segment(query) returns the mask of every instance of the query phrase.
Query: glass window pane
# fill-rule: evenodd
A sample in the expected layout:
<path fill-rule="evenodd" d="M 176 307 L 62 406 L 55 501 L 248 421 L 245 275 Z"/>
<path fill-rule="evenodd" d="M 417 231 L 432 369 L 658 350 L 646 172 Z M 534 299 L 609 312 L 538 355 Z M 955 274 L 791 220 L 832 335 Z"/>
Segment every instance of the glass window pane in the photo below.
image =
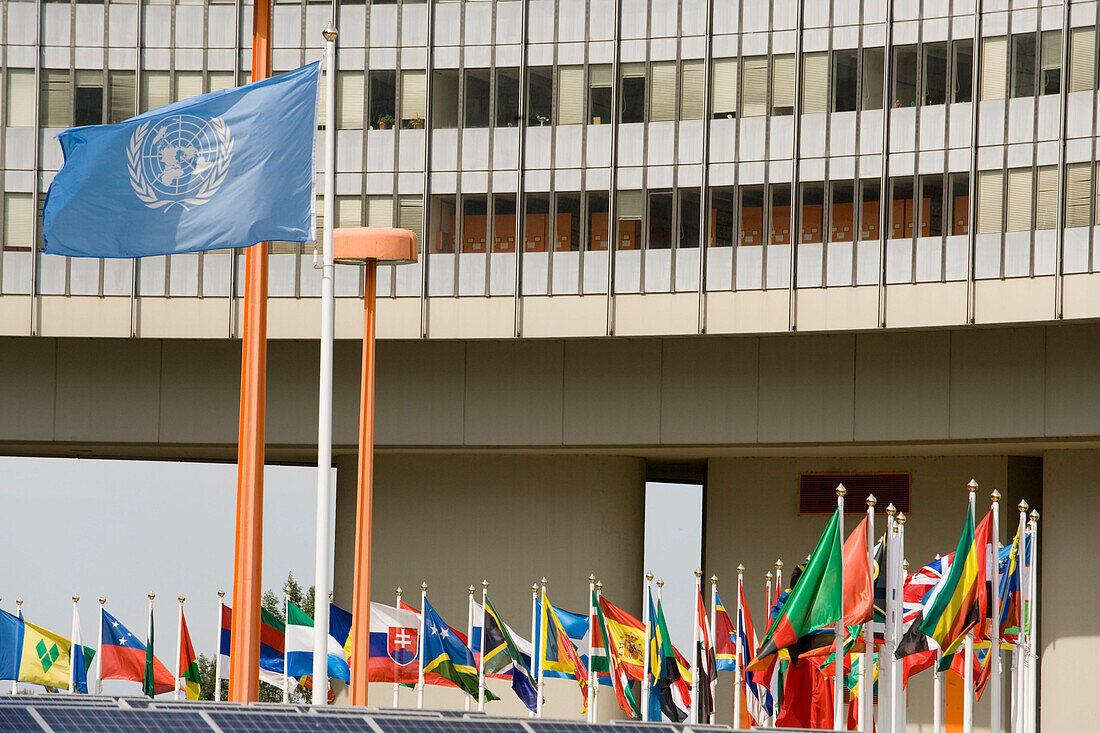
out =
<path fill-rule="evenodd" d="M 878 180 L 866 180 L 860 182 L 860 241 L 875 241 L 879 239 L 880 211 L 880 185 Z"/>
<path fill-rule="evenodd" d="M 465 74 L 464 99 L 464 126 L 470 128 L 488 127 L 490 118 L 490 71 L 486 69 L 466 69 Z"/>
<path fill-rule="evenodd" d="M 771 196 L 769 216 L 770 232 L 769 245 L 791 244 L 791 189 L 790 184 L 774 184 L 769 187 Z"/>
<path fill-rule="evenodd" d="M 552 116 L 552 104 L 553 84 L 552 67 L 535 67 L 528 70 L 528 126 L 542 126 L 551 124 Z"/>
<path fill-rule="evenodd" d="M 33 69 L 14 69 L 8 68 L 7 76 L 5 108 L 6 126 L 34 127 L 34 96 L 35 74 Z M 132 104 L 130 117 L 133 113 Z"/>
<path fill-rule="evenodd" d="M 831 186 L 830 211 L 829 220 L 830 241 L 837 242 L 853 242 L 854 202 L 854 185 L 850 182 L 833 182 Z"/>
<path fill-rule="evenodd" d="M 103 124 L 104 120 L 104 80 L 102 71 L 77 70 L 75 75 L 76 79 L 74 117 L 74 124 L 78 126 Z M 200 85 L 198 93 L 201 93 L 201 72 L 197 72 Z"/>
<path fill-rule="evenodd" d="M 981 96 L 981 100 L 1004 99 L 1006 87 L 1006 72 L 1008 43 L 1006 37 L 986 37 L 982 41 Z"/>
<path fill-rule="evenodd" d="M 459 77 L 459 70 L 449 69 L 434 71 L 432 81 L 432 118 L 430 122 L 432 129 L 449 129 L 458 127 Z"/>
<path fill-rule="evenodd" d="M 370 106 L 369 123 L 380 129 L 391 129 L 395 127 L 396 107 L 396 71 L 390 70 L 369 71 L 369 98 Z"/>
<path fill-rule="evenodd" d="M 402 127 L 416 129 L 423 128 L 426 109 L 426 96 L 425 83 L 426 75 L 423 70 L 401 70 L 400 75 L 400 95 L 401 123 Z"/>
<path fill-rule="evenodd" d="M 700 193 L 698 189 L 680 189 L 679 197 L 678 227 L 679 231 L 678 246 L 682 248 L 693 248 L 699 246 L 700 208 Z"/>
<path fill-rule="evenodd" d="M 465 253 L 483 253 L 487 251 L 487 202 L 485 194 L 467 195 L 462 197 L 462 244 L 461 251 Z"/>
<path fill-rule="evenodd" d="M 973 73 L 973 43 L 971 39 L 953 41 L 952 47 L 953 59 L 952 75 L 953 79 L 953 102 L 963 103 L 972 101 Z"/>
<path fill-rule="evenodd" d="M 609 236 L 608 229 L 609 195 L 605 192 L 588 192 L 587 198 L 588 249 L 602 251 L 608 249 Z"/>
<path fill-rule="evenodd" d="M 923 48 L 922 97 L 922 104 L 929 105 L 938 105 L 945 104 L 947 100 L 948 55 L 946 42 L 924 44 Z"/>
<path fill-rule="evenodd" d="M 520 103 L 520 71 L 516 68 L 497 68 L 496 75 L 495 123 L 497 127 L 514 127 L 519 123 L 520 119 L 519 107 Z"/>
<path fill-rule="evenodd" d="M 807 183 L 802 185 L 802 192 L 799 243 L 822 243 L 823 237 L 824 183 Z"/>
<path fill-rule="evenodd" d="M 584 100 L 584 66 L 564 66 L 558 68 L 558 95 L 557 124 L 566 125 L 583 124 L 584 118 L 583 104 Z"/>
<path fill-rule="evenodd" d="M 920 201 L 921 205 L 919 230 L 916 236 L 923 237 L 938 237 L 943 235 L 943 179 L 941 175 L 932 175 L 920 177 L 921 193 Z"/>
<path fill-rule="evenodd" d="M 641 244 L 641 233 L 642 217 L 644 206 L 644 193 L 640 191 L 619 191 L 617 198 L 617 249 L 624 250 L 640 249 Z"/>
<path fill-rule="evenodd" d="M 840 49 L 833 52 L 833 112 L 856 111 L 859 78 L 858 71 L 858 51 L 854 49 Z"/>
<path fill-rule="evenodd" d="M 41 88 L 40 103 L 40 124 L 45 127 L 62 127 L 67 128 L 72 126 L 72 92 L 70 72 L 66 70 L 42 69 L 40 79 Z M 164 105 L 169 101 L 165 94 Z M 166 79 L 168 72 L 162 72 Z"/>
<path fill-rule="evenodd" d="M 526 194 L 524 222 L 524 252 L 545 252 L 549 249 L 548 244 L 550 233 L 550 198 L 548 193 Z"/>
<path fill-rule="evenodd" d="M 862 88 L 861 110 L 881 109 L 883 105 L 884 71 L 885 52 L 883 48 L 865 48 L 862 55 Z"/>
<path fill-rule="evenodd" d="M 737 66 L 739 60 L 735 58 L 721 58 L 712 60 L 711 91 L 711 114 L 714 119 L 735 118 L 737 111 L 738 71 Z"/>
<path fill-rule="evenodd" d="M 1039 93 L 1043 95 L 1060 94 L 1062 55 L 1061 41 L 1061 31 L 1056 30 L 1041 32 L 1041 57 L 1040 62 L 1041 72 Z"/>
<path fill-rule="evenodd" d="M 433 253 L 451 253 L 455 252 L 456 214 L 455 196 L 450 195 L 432 196 L 430 201 L 429 222 L 430 242 L 429 251 Z"/>
<path fill-rule="evenodd" d="M 764 240 L 764 186 L 741 186 L 740 191 L 740 198 L 739 235 L 738 240 L 740 245 L 762 245 Z"/>
<path fill-rule="evenodd" d="M 580 247 L 581 227 L 581 195 L 578 193 L 556 194 L 556 207 L 554 245 L 555 251 L 578 251 Z"/>
<path fill-rule="evenodd" d="M 649 233 L 647 247 L 651 249 L 669 249 L 672 244 L 672 194 L 668 192 L 650 192 L 649 197 Z"/>
<path fill-rule="evenodd" d="M 894 239 L 912 238 L 913 234 L 913 181 L 911 177 L 899 177 L 891 179 L 890 183 L 891 197 L 891 213 L 889 233 L 889 238 Z"/>
<path fill-rule="evenodd" d="M 708 246 L 732 246 L 734 242 L 734 227 L 735 189 L 731 188 L 716 188 L 710 190 L 711 203 L 708 228 Z"/>
<path fill-rule="evenodd" d="M 795 79 L 795 59 L 792 54 L 772 56 L 772 92 L 771 111 L 772 115 L 788 115 L 794 113 L 795 97 L 794 93 Z"/>
<path fill-rule="evenodd" d="M 1012 74 L 1012 97 L 1018 97 L 1035 96 L 1036 44 L 1036 39 L 1034 33 L 1012 35 L 1012 49 L 1013 57 L 1011 66 Z"/>
<path fill-rule="evenodd" d="M 500 194 L 493 197 L 493 252 L 515 252 L 516 202 L 515 194 Z"/>
<path fill-rule="evenodd" d="M 917 98 L 916 92 L 917 74 L 917 45 L 912 45 L 895 47 L 894 52 L 894 59 L 892 93 L 893 97 L 892 106 L 895 108 L 916 106 Z"/>
<path fill-rule="evenodd" d="M 620 88 L 621 100 L 620 123 L 639 123 L 644 122 L 646 80 L 644 64 L 623 64 L 620 68 L 621 77 Z"/>
<path fill-rule="evenodd" d="M 589 124 L 607 124 L 611 122 L 612 116 L 612 65 L 595 65 L 589 67 Z"/>

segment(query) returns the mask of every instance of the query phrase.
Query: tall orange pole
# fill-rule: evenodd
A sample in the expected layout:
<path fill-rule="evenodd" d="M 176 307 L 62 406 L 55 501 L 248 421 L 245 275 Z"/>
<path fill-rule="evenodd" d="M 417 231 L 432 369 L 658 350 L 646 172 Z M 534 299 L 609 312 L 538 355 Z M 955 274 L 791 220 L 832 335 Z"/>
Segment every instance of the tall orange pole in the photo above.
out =
<path fill-rule="evenodd" d="M 267 289 L 267 243 L 257 243 L 246 250 L 238 452 L 238 474 L 234 571 L 232 637 L 230 664 L 229 699 L 238 702 L 258 701 L 259 648 L 263 509 L 263 474 L 265 454 Z M 254 0 L 252 74 L 253 82 L 269 77 L 271 70 L 271 0 Z"/>
<path fill-rule="evenodd" d="M 371 601 L 371 560 L 373 485 L 375 354 L 375 316 L 377 263 L 376 259 L 366 259 L 365 264 L 364 320 L 359 439 L 358 482 L 357 493 L 353 617 L 354 624 L 349 701 L 350 705 L 363 706 L 368 705 L 370 607 Z"/>

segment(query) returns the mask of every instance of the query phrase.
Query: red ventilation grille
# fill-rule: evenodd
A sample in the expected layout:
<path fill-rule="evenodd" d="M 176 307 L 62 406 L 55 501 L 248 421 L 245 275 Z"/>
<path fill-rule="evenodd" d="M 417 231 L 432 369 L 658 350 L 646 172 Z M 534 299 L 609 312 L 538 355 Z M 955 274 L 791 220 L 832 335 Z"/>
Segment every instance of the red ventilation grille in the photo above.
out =
<path fill-rule="evenodd" d="M 866 500 L 871 493 L 877 498 L 877 512 L 883 512 L 890 503 L 900 512 L 910 513 L 910 474 L 906 472 L 887 473 L 804 473 L 799 475 L 799 513 L 804 514 L 830 514 L 836 510 L 837 500 L 835 490 L 840 483 L 846 487 L 845 514 L 861 514 L 866 512 Z"/>

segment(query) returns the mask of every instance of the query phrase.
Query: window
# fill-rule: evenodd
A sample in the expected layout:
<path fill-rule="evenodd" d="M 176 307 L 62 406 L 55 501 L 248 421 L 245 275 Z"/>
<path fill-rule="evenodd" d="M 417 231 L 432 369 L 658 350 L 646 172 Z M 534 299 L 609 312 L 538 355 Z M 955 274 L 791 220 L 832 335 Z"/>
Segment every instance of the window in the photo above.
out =
<path fill-rule="evenodd" d="M 589 66 L 589 124 L 609 124 L 612 120 L 612 66 L 607 64 Z"/>
<path fill-rule="evenodd" d="M 70 72 L 66 70 L 42 69 L 40 79 L 41 87 L 39 118 L 42 127 L 66 128 L 72 126 L 72 95 L 70 79 Z"/>
<path fill-rule="evenodd" d="M 529 70 L 528 77 L 528 126 L 543 126 L 551 123 L 552 117 L 553 84 L 552 67 L 534 67 Z"/>
<path fill-rule="evenodd" d="M 1070 47 L 1069 92 L 1089 91 L 1094 89 L 1095 63 L 1096 48 L 1094 27 L 1080 27 L 1071 29 L 1070 34 Z"/>
<path fill-rule="evenodd" d="M 1032 229 L 1032 193 L 1033 181 L 1031 168 L 1018 168 L 1008 170 L 1007 181 L 1007 219 L 1006 224 L 1007 231 L 1026 231 Z"/>
<path fill-rule="evenodd" d="M 359 227 L 363 225 L 363 215 L 361 198 L 357 195 L 340 195 L 335 197 L 334 203 L 335 227 Z"/>
<path fill-rule="evenodd" d="M 647 249 L 668 249 L 672 247 L 673 203 L 671 192 L 650 192 L 648 196 L 649 200 L 649 223 Z"/>
<path fill-rule="evenodd" d="M 493 196 L 493 244 L 492 251 L 515 253 L 516 213 L 516 194 L 501 194 Z"/>
<path fill-rule="evenodd" d="M 609 233 L 608 234 L 609 198 L 607 192 L 588 192 L 587 196 L 587 215 L 588 249 L 594 251 L 604 251 L 608 249 Z"/>
<path fill-rule="evenodd" d="M 570 125 L 583 124 L 584 120 L 583 104 L 584 100 L 584 66 L 563 66 L 558 68 L 558 111 L 557 124 L 564 125 Z"/>
<path fill-rule="evenodd" d="M 423 252 L 423 199 L 418 196 L 403 196 L 398 199 L 398 227 L 415 232 L 417 237 L 418 252 Z"/>
<path fill-rule="evenodd" d="M 424 116 L 426 109 L 425 74 L 424 70 L 401 70 L 400 75 L 400 82 L 401 126 L 407 128 L 422 128 L 424 124 Z"/>
<path fill-rule="evenodd" d="M 1007 51 L 1007 37 L 989 37 L 982 40 L 981 95 L 982 100 L 1005 99 Z"/>
<path fill-rule="evenodd" d="M 736 118 L 737 112 L 737 91 L 738 87 L 737 64 L 737 58 L 721 58 L 712 60 L 712 74 L 710 90 L 711 102 L 711 114 L 714 119 Z"/>
<path fill-rule="evenodd" d="M 786 245 L 791 243 L 791 184 L 772 184 L 770 188 L 770 235 L 769 244 L 776 245 Z"/>
<path fill-rule="evenodd" d="M 1092 163 L 1075 163 L 1066 165 L 1066 204 L 1065 227 L 1078 227 L 1089 226 L 1091 222 L 1090 211 L 1091 194 L 1090 190 L 1091 182 Z"/>
<path fill-rule="evenodd" d="M 31 193 L 22 193 L 8 192 L 3 194 L 4 198 L 4 208 L 3 249 L 9 250 L 30 251 L 32 242 L 32 234 L 35 218 L 35 210 Z"/>
<path fill-rule="evenodd" d="M 1058 170 L 1056 165 L 1037 167 L 1036 219 L 1035 228 L 1040 230 L 1047 229 L 1054 229 L 1057 225 L 1058 201 Z"/>
<path fill-rule="evenodd" d="M 1041 37 L 1039 94 L 1043 95 L 1060 94 L 1062 57 L 1061 40 L 1061 31 L 1043 31 Z"/>
<path fill-rule="evenodd" d="M 489 69 L 467 69 L 465 73 L 464 96 L 464 127 L 471 128 L 489 128 L 491 110 L 490 105 L 490 92 L 491 86 Z"/>
<path fill-rule="evenodd" d="M 866 110 L 883 108 L 884 72 L 885 53 L 883 48 L 867 48 L 863 50 L 862 79 L 862 90 L 861 109 Z"/>
<path fill-rule="evenodd" d="M 560 193 L 556 195 L 555 240 L 554 251 L 576 251 L 580 250 L 581 232 L 581 195 L 577 193 Z"/>
<path fill-rule="evenodd" d="M 368 124 L 379 129 L 394 128 L 396 113 L 396 71 L 390 70 L 369 71 L 368 81 L 369 107 L 369 115 Z"/>
<path fill-rule="evenodd" d="M 889 239 L 905 239 L 913 237 L 913 179 L 907 176 L 890 179 L 890 188 L 891 216 L 889 230 Z"/>
<path fill-rule="evenodd" d="M 923 56 L 922 89 L 922 105 L 941 105 L 947 102 L 948 52 L 946 42 L 924 44 L 922 50 Z"/>
<path fill-rule="evenodd" d="M 1031 96 L 1035 96 L 1036 60 L 1036 39 L 1034 33 L 1012 35 L 1012 60 L 1010 66 L 1012 77 L 1011 91 L 1014 98 Z"/>
<path fill-rule="evenodd" d="M 78 70 L 75 72 L 74 123 L 77 126 L 102 124 L 104 120 L 104 76 L 102 71 Z M 201 72 L 199 77 L 201 82 Z"/>
<path fill-rule="evenodd" d="M 705 115 L 704 84 L 705 69 L 704 62 L 695 60 L 684 60 L 681 67 L 680 106 L 679 120 L 694 120 L 703 119 Z"/>
<path fill-rule="evenodd" d="M 953 93 L 952 100 L 956 103 L 972 102 L 973 72 L 973 39 L 957 40 L 952 43 L 952 63 Z"/>
<path fill-rule="evenodd" d="M 475 195 L 463 195 L 462 200 L 462 243 L 461 252 L 466 253 L 487 253 L 488 234 L 487 229 L 487 199 L 485 193 Z"/>
<path fill-rule="evenodd" d="M 799 230 L 799 243 L 821 243 L 823 239 L 824 183 L 806 183 L 801 186 L 802 191 L 800 225 Z"/>
<path fill-rule="evenodd" d="M 178 101 L 196 96 L 203 93 L 203 79 L 202 72 L 196 71 L 178 71 L 176 74 L 176 92 L 174 97 L 174 101 Z"/>
<path fill-rule="evenodd" d="M 209 92 L 219 91 L 229 89 L 235 86 L 234 81 L 234 74 L 230 71 L 207 71 L 207 86 Z M 118 72 L 122 74 L 128 72 Z"/>
<path fill-rule="evenodd" d="M 916 45 L 907 45 L 894 48 L 894 61 L 892 87 L 892 106 L 896 108 L 916 106 L 917 97 L 917 60 L 918 54 Z"/>
<path fill-rule="evenodd" d="M 459 73 L 457 69 L 434 70 L 432 80 L 431 117 L 430 124 L 432 129 L 446 129 L 457 128 L 458 124 L 459 89 Z"/>
<path fill-rule="evenodd" d="M 831 188 L 829 223 L 829 241 L 836 242 L 853 242 L 854 208 L 854 184 L 849 182 L 833 182 Z"/>
<path fill-rule="evenodd" d="M 978 191 L 977 234 L 1000 233 L 1002 228 L 1003 177 L 1000 170 L 978 171 Z"/>
<path fill-rule="evenodd" d="M 110 99 L 108 114 L 108 123 L 118 123 L 130 118 L 136 114 L 136 102 L 135 71 L 117 71 L 113 70 L 108 72 L 109 95 Z"/>
<path fill-rule="evenodd" d="M 499 127 L 515 127 L 520 121 L 520 70 L 516 68 L 497 68 L 496 75 L 495 124 Z"/>
<path fill-rule="evenodd" d="M 919 180 L 921 189 L 920 198 L 919 227 L 917 233 L 917 237 L 943 237 L 943 175 L 937 174 L 921 176 Z"/>
<path fill-rule="evenodd" d="M 455 198 L 452 194 L 443 196 L 432 196 L 430 200 L 429 219 L 430 240 L 429 251 L 433 253 L 453 253 L 455 249 L 455 218 L 456 211 Z"/>
<path fill-rule="evenodd" d="M 823 113 L 827 111 L 828 87 L 828 52 L 816 52 L 803 54 L 802 99 L 802 114 Z"/>
<path fill-rule="evenodd" d="M 969 173 L 950 173 L 949 182 L 951 193 L 952 220 L 951 235 L 967 235 L 969 231 Z"/>
<path fill-rule="evenodd" d="M 144 71 L 141 76 L 141 108 L 143 112 L 168 104 L 170 100 L 170 76 L 168 71 Z"/>
<path fill-rule="evenodd" d="M 767 76 L 768 72 L 767 57 L 746 57 L 742 62 L 742 103 L 741 107 L 743 116 L 761 116 L 767 114 Z"/>
<path fill-rule="evenodd" d="M 617 199 L 617 250 L 630 250 L 639 249 L 641 245 L 641 228 L 644 203 L 644 193 L 640 191 L 619 191 Z"/>
<path fill-rule="evenodd" d="M 711 202 L 708 242 L 709 246 L 717 246 L 728 247 L 734 245 L 734 233 L 736 192 L 733 188 L 728 188 L 712 188 L 710 192 Z"/>
<path fill-rule="evenodd" d="M 764 240 L 764 203 L 765 195 L 763 186 L 741 186 L 740 191 L 740 201 L 739 232 L 738 241 L 740 245 L 762 245 Z"/>
<path fill-rule="evenodd" d="M 34 96 L 35 74 L 33 69 L 14 69 L 8 68 L 5 92 L 6 99 L 5 106 L 5 122 L 7 126 L 34 127 Z"/>
<path fill-rule="evenodd" d="M 853 111 L 857 110 L 859 73 L 858 64 L 858 49 L 840 49 L 833 52 L 832 111 L 837 112 Z"/>
<path fill-rule="evenodd" d="M 772 58 L 772 94 L 771 111 L 772 115 L 789 115 L 794 113 L 795 93 L 795 59 L 793 55 L 779 55 Z"/>
<path fill-rule="evenodd" d="M 549 249 L 548 244 L 550 233 L 550 201 L 549 194 L 526 194 L 524 232 L 524 252 L 545 252 Z"/>
<path fill-rule="evenodd" d="M 672 121 L 676 119 L 676 62 L 653 62 L 650 67 L 649 114 L 649 122 L 655 122 Z"/>
<path fill-rule="evenodd" d="M 881 187 L 878 180 L 865 180 L 860 182 L 860 241 L 875 241 L 879 239 Z"/>
<path fill-rule="evenodd" d="M 393 226 L 393 198 L 390 196 L 368 196 L 366 199 L 366 226 L 373 227 L 388 227 Z"/>
<path fill-rule="evenodd" d="M 644 122 L 645 103 L 646 72 L 644 63 L 621 64 L 620 69 L 621 76 L 620 89 L 621 98 L 620 123 L 637 123 Z"/>
<path fill-rule="evenodd" d="M 699 189 L 679 189 L 678 227 L 679 231 L 678 248 L 694 248 L 699 246 L 700 236 L 700 194 Z"/>

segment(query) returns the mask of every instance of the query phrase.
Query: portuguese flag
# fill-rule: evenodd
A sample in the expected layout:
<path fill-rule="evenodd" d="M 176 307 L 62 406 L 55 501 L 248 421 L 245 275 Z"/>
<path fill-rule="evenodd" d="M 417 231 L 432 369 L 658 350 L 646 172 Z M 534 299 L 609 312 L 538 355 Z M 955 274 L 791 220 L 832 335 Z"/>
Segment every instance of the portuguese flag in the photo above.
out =
<path fill-rule="evenodd" d="M 802 637 L 812 631 L 833 625 L 839 620 L 841 613 L 842 583 L 842 550 L 840 528 L 840 513 L 838 508 L 826 527 L 804 569 L 763 640 L 756 657 L 747 667 L 747 671 L 763 671 L 771 666 L 780 650 L 792 646 Z"/>
<path fill-rule="evenodd" d="M 197 659 L 189 634 L 185 618 L 181 612 L 181 639 L 177 673 L 179 677 L 183 679 L 185 692 L 187 700 L 199 700 L 201 689 L 201 678 Z"/>

